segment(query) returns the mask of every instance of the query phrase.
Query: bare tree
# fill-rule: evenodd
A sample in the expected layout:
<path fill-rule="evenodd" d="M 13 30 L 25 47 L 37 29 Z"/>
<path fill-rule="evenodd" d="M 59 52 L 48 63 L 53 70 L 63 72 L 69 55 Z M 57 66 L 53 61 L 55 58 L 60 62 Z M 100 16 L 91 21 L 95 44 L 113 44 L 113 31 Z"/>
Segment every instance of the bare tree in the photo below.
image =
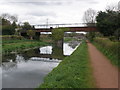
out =
<path fill-rule="evenodd" d="M 113 11 L 119 11 L 120 13 L 120 1 L 116 2 L 118 3 L 113 3 L 107 6 L 106 9 L 106 10 Z"/>
<path fill-rule="evenodd" d="M 6 19 L 12 22 L 17 22 L 18 17 L 16 16 L 18 15 L 11 15 L 7 13 L 4 13 L 1 15 L 2 19 Z"/>
<path fill-rule="evenodd" d="M 112 11 L 118 11 L 118 5 L 116 4 L 117 5 L 113 4 L 112 5 L 108 5 L 106 8 L 106 12 L 107 10 Z"/>
<path fill-rule="evenodd" d="M 2 17 L 0 15 L 0 25 L 2 25 Z"/>
<path fill-rule="evenodd" d="M 16 22 L 17 22 L 18 18 L 17 15 L 12 16 L 10 17 L 11 21 Z"/>
<path fill-rule="evenodd" d="M 9 19 L 10 18 L 10 14 L 6 13 L 4 13 L 0 16 L 4 19 Z"/>
<path fill-rule="evenodd" d="M 90 8 L 91 9 L 89 9 L 86 11 L 85 12 L 83 18 L 84 23 L 88 26 L 92 26 L 95 25 L 96 17 L 96 13 L 97 15 L 96 11 Z"/>
<path fill-rule="evenodd" d="M 118 9 L 120 12 L 120 0 L 118 3 Z"/>

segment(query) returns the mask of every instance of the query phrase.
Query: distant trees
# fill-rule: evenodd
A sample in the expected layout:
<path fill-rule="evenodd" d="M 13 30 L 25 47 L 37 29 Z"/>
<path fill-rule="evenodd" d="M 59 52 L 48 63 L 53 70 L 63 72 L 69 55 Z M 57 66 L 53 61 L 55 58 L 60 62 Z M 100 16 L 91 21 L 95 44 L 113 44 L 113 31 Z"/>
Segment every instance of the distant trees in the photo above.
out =
<path fill-rule="evenodd" d="M 13 35 L 15 33 L 15 29 L 17 26 L 16 21 L 17 23 L 17 16 L 14 16 L 7 13 L 2 14 L 0 17 L 1 17 L 2 25 L 1 23 L 2 27 L 2 34 L 5 35 Z"/>
<path fill-rule="evenodd" d="M 56 42 L 63 39 L 64 34 L 64 30 L 62 28 L 58 28 L 53 30 L 52 31 L 52 37 L 55 42 Z"/>
<path fill-rule="evenodd" d="M 24 22 L 22 26 L 22 29 L 25 30 L 30 30 L 35 28 L 33 27 L 28 23 L 30 22 Z"/>
<path fill-rule="evenodd" d="M 55 45 L 56 46 L 62 48 L 63 48 L 63 42 L 64 32 L 70 30 L 67 28 L 56 28 L 52 30 L 52 37 L 54 41 Z"/>
<path fill-rule="evenodd" d="M 97 26 L 98 30 L 105 36 L 112 36 L 116 34 L 114 34 L 119 27 L 120 29 L 120 12 L 118 11 L 116 11 L 109 9 L 105 11 L 99 11 L 97 17 L 96 16 Z"/>
<path fill-rule="evenodd" d="M 84 15 L 83 19 L 87 26 L 91 26 L 90 22 L 91 23 L 96 23 L 97 28 L 101 34 L 105 35 L 103 36 L 107 36 L 112 40 L 120 40 L 120 12 L 118 7 L 119 7 L 118 5 L 114 6 L 116 5 L 110 5 L 112 6 L 107 6 L 106 10 L 104 11 L 100 11 L 97 13 L 93 10 L 92 9 L 88 9 L 84 14 Z M 91 34 L 91 32 L 88 34 L 92 36 L 89 38 L 94 38 L 95 35 L 93 35 L 94 33 L 92 32 Z"/>
<path fill-rule="evenodd" d="M 35 35 L 35 31 L 33 30 L 27 30 L 27 34 L 30 38 L 30 40 L 33 40 L 33 38 Z"/>
<path fill-rule="evenodd" d="M 90 8 L 89 10 L 88 8 L 87 12 L 86 10 L 83 17 L 84 24 L 85 22 L 87 26 L 94 26 L 95 25 L 96 17 L 96 11 Z"/>
<path fill-rule="evenodd" d="M 91 27 L 95 26 L 96 19 L 96 15 L 97 15 L 96 11 L 90 8 L 86 11 L 85 12 L 83 18 L 83 22 L 87 25 L 85 26 L 90 26 L 88 27 L 93 26 Z M 95 36 L 95 33 L 93 32 L 89 32 L 87 35 L 87 39 L 88 37 L 90 41 L 91 40 L 92 41 Z"/>
<path fill-rule="evenodd" d="M 108 5 L 106 8 L 106 10 L 114 11 L 118 11 L 119 9 L 119 2 L 118 5 L 114 4 Z"/>
<path fill-rule="evenodd" d="M 1 16 L 2 20 L 3 20 L 2 24 L 4 25 L 6 21 L 9 21 L 9 24 L 15 22 L 17 22 L 18 18 L 17 15 L 11 15 L 7 13 L 3 13 Z M 5 21 L 5 22 L 4 23 L 4 21 Z"/>
<path fill-rule="evenodd" d="M 20 25 L 16 23 L 18 20 L 18 19 L 17 15 L 11 15 L 7 13 L 4 13 L 0 15 L 0 21 L 1 19 L 0 24 L 1 25 L 0 28 L 2 25 L 2 35 L 12 35 L 18 33 L 18 30 L 20 34 L 20 30 L 19 29 L 27 30 L 31 30 L 35 28 L 33 27 L 28 23 L 30 22 L 24 22 L 23 25 Z M 17 31 L 16 32 L 16 30 L 17 30 Z"/>

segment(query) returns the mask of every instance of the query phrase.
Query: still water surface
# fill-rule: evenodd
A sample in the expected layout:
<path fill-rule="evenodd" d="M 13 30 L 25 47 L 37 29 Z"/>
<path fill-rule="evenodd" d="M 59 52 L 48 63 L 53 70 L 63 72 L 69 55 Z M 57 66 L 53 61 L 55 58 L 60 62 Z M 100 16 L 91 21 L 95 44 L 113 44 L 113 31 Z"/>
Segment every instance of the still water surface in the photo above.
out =
<path fill-rule="evenodd" d="M 75 45 L 74 46 L 69 43 L 64 43 L 63 49 L 57 48 L 55 48 L 51 46 L 46 46 L 35 49 L 30 50 L 17 54 L 12 54 L 3 56 L 2 71 L 2 87 L 5 88 L 34 88 L 38 87 L 42 82 L 43 84 L 43 80 L 46 75 L 61 62 L 62 59 L 67 56 L 73 54 L 71 53 L 75 50 L 79 43 L 78 43 Z M 1 66 L 0 68 L 1 70 Z"/>

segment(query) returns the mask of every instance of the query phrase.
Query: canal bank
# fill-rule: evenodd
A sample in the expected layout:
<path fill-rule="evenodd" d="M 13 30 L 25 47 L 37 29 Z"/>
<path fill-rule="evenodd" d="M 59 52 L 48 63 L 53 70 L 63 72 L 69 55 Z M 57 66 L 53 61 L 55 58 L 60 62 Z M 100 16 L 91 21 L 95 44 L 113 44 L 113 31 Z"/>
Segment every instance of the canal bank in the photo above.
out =
<path fill-rule="evenodd" d="M 41 88 L 94 88 L 95 86 L 95 85 L 92 73 L 92 67 L 91 69 L 89 58 L 87 45 L 84 41 L 70 56 L 65 58 L 62 62 L 45 77 L 44 82 L 42 85 L 40 85 L 38 89 Z"/>
<path fill-rule="evenodd" d="M 11 52 L 19 52 L 20 50 L 20 52 L 26 49 L 34 48 L 35 47 L 44 46 L 50 44 L 50 43 L 45 42 L 41 41 L 37 41 L 27 40 L 29 41 L 19 42 L 19 41 L 16 43 L 17 42 L 13 43 L 15 42 L 11 43 L 3 43 L 2 46 L 2 54 L 9 54 Z"/>
<path fill-rule="evenodd" d="M 39 86 L 43 81 L 44 77 L 54 68 L 58 66 L 58 65 L 64 57 L 66 57 L 72 53 L 76 48 L 75 45 L 74 45 L 70 43 L 64 43 L 63 45 L 63 49 L 58 48 L 54 47 L 51 45 L 49 45 L 33 49 L 28 50 L 24 52 L 15 53 L 3 55 L 2 72 L 3 70 L 2 77 L 2 83 L 3 83 L 2 87 L 5 88 L 35 88 Z M 80 43 L 79 41 L 78 44 Z"/>

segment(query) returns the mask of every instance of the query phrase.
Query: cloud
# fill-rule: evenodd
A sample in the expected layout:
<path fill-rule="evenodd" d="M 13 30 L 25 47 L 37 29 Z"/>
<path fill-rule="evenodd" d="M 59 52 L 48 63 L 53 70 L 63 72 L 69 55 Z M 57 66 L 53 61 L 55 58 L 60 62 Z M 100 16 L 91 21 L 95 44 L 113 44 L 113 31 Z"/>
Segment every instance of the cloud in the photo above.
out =
<path fill-rule="evenodd" d="M 99 3 L 98 0 L 76 0 L 77 3 L 77 1 L 82 2 L 92 4 L 98 4 Z"/>
<path fill-rule="evenodd" d="M 27 12 L 26 15 L 39 16 L 39 17 L 42 16 L 47 16 L 56 17 L 57 16 L 56 13 L 47 11 L 46 12 L 44 11 L 30 11 L 32 12 Z"/>
<path fill-rule="evenodd" d="M 62 5 L 64 3 L 58 2 L 8 2 L 8 3 L 12 4 L 16 4 L 19 5 L 17 4 L 22 5 L 30 5 L 28 4 L 33 5 L 42 5 L 40 6 L 47 5 Z"/>
<path fill-rule="evenodd" d="M 89 8 L 95 9 L 96 11 L 100 10 L 104 10 L 107 3 L 113 2 L 114 1 L 112 0 L 80 0 L 0 0 L 0 13 L 4 13 L 17 14 L 20 22 L 27 21 L 28 21 L 33 24 L 44 23 L 46 23 L 46 19 L 49 18 L 49 23 L 81 23 L 82 21 L 83 16 L 85 11 Z M 114 2 L 117 1 L 119 0 L 115 0 Z"/>
<path fill-rule="evenodd" d="M 91 1 L 87 3 L 94 4 L 98 4 L 100 2 L 95 1 Z"/>
<path fill-rule="evenodd" d="M 64 1 L 60 0 L 62 1 L 56 0 L 33 0 L 35 1 L 31 0 L 8 0 L 10 1 L 6 0 L 2 0 L 1 3 L 4 4 L 11 4 L 24 5 L 30 5 L 28 4 L 33 5 L 42 5 L 40 6 L 47 5 L 62 5 L 68 2 L 69 1 Z"/>

